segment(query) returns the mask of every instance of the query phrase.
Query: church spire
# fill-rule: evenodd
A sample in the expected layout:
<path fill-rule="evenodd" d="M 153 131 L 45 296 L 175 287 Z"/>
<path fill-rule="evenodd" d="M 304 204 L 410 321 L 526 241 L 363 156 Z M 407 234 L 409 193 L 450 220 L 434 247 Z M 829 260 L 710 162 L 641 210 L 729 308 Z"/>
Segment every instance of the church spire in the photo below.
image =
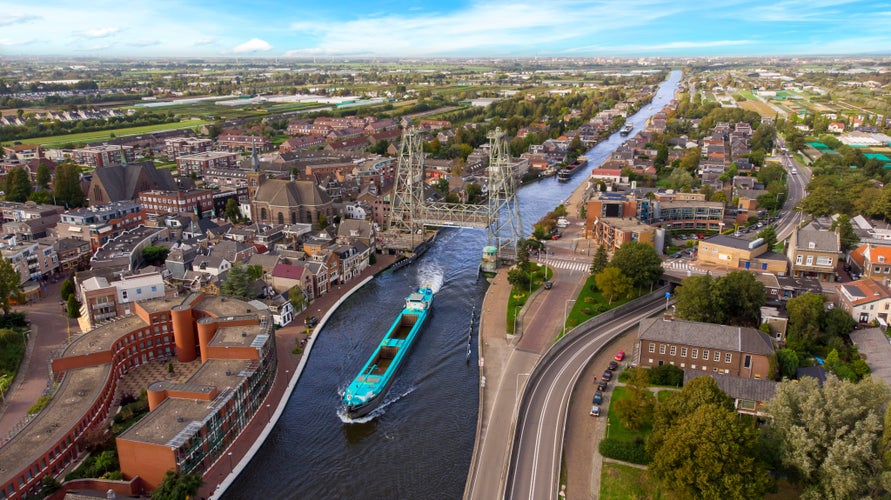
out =
<path fill-rule="evenodd" d="M 259 171 L 259 160 L 255 143 L 255 141 L 252 137 L 251 143 L 252 151 L 252 169 L 255 173 Z"/>

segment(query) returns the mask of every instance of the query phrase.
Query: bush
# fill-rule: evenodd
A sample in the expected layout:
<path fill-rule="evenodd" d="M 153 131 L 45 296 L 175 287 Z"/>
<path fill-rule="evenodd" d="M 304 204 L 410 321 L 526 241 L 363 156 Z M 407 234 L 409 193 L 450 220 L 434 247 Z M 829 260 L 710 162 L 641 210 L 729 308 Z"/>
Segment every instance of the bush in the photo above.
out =
<path fill-rule="evenodd" d="M 37 402 L 28 409 L 27 412 L 29 415 L 38 413 L 42 410 L 48 405 L 52 398 L 45 395 L 38 398 Z"/>
<path fill-rule="evenodd" d="M 606 438 L 600 441 L 599 446 L 599 451 L 602 456 L 614 459 L 641 465 L 647 465 L 652 461 L 646 451 L 644 439 L 637 437 L 632 442 L 618 440 L 614 438 Z"/>
<path fill-rule="evenodd" d="M 655 367 L 649 369 L 649 382 L 653 385 L 658 385 L 679 387 L 683 385 L 683 378 L 684 374 L 683 370 L 673 365 L 668 364 Z"/>
<path fill-rule="evenodd" d="M 24 327 L 28 326 L 28 322 L 24 313 L 16 312 L 11 312 L 9 313 L 0 315 L 0 328 L 9 328 Z"/>

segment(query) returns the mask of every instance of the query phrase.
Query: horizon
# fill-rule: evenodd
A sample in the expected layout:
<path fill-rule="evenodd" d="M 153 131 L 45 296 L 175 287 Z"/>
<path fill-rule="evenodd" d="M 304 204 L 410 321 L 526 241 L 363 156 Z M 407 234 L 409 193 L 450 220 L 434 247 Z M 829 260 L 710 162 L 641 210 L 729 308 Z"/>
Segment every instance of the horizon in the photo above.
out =
<path fill-rule="evenodd" d="M 7 7 L 0 42 L 0 57 L 140 58 L 271 58 L 304 59 L 518 58 L 663 57 L 879 57 L 891 55 L 891 36 L 886 28 L 891 17 L 891 4 L 874 1 L 830 0 L 782 0 L 778 2 L 731 0 L 713 5 L 683 5 L 665 0 L 594 1 L 556 0 L 546 5 L 527 2 L 464 0 L 442 2 L 393 0 L 373 5 L 346 0 L 330 5 L 315 5 L 308 9 L 278 0 L 249 5 L 239 3 L 196 0 L 179 3 L 162 0 L 137 6 L 100 0 L 85 10 L 54 0 L 35 6 L 16 0 Z"/>

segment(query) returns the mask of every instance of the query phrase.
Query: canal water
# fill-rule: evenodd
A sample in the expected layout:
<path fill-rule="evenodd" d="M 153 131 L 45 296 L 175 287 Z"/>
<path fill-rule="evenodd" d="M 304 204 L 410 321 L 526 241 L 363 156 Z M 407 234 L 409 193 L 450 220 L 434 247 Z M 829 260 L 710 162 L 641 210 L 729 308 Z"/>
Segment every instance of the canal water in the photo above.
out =
<path fill-rule="evenodd" d="M 412 266 L 379 275 L 353 295 L 334 313 L 319 334 L 304 371 L 277 426 L 245 470 L 224 496 L 228 499 L 260 498 L 267 499 L 318 498 L 383 499 L 404 498 L 427 499 L 453 499 L 462 497 L 475 437 L 478 402 L 477 331 L 479 310 L 487 285 L 476 273 L 487 234 L 482 230 L 449 228 L 442 230 L 432 248 Z M 350 422 L 340 411 L 341 394 L 383 336 L 401 308 L 404 297 L 419 285 L 433 286 L 436 291 L 433 312 L 380 408 L 362 422 Z M 566 184 L 551 178 L 523 187 L 519 195 L 524 234 L 529 235 L 533 223 L 568 197 L 581 182 L 626 139 L 616 134 L 587 153 L 589 167 Z M 636 135 L 648 118 L 669 103 L 682 74 L 673 70 L 653 101 L 630 119 Z"/>

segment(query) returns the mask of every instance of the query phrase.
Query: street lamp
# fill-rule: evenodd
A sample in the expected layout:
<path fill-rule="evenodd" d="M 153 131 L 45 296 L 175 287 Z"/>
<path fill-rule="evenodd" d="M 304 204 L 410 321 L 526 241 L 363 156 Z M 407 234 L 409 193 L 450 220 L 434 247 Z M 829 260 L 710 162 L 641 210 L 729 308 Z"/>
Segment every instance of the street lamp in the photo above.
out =
<path fill-rule="evenodd" d="M 228 452 L 229 466 L 230 470 L 233 470 L 232 457 L 233 453 L 232 452 Z"/>
<path fill-rule="evenodd" d="M 567 307 L 570 302 L 576 302 L 577 299 L 569 299 L 565 302 L 564 307 L 564 313 L 563 330 L 563 334 L 564 336 L 566 332 L 567 314 Z"/>

